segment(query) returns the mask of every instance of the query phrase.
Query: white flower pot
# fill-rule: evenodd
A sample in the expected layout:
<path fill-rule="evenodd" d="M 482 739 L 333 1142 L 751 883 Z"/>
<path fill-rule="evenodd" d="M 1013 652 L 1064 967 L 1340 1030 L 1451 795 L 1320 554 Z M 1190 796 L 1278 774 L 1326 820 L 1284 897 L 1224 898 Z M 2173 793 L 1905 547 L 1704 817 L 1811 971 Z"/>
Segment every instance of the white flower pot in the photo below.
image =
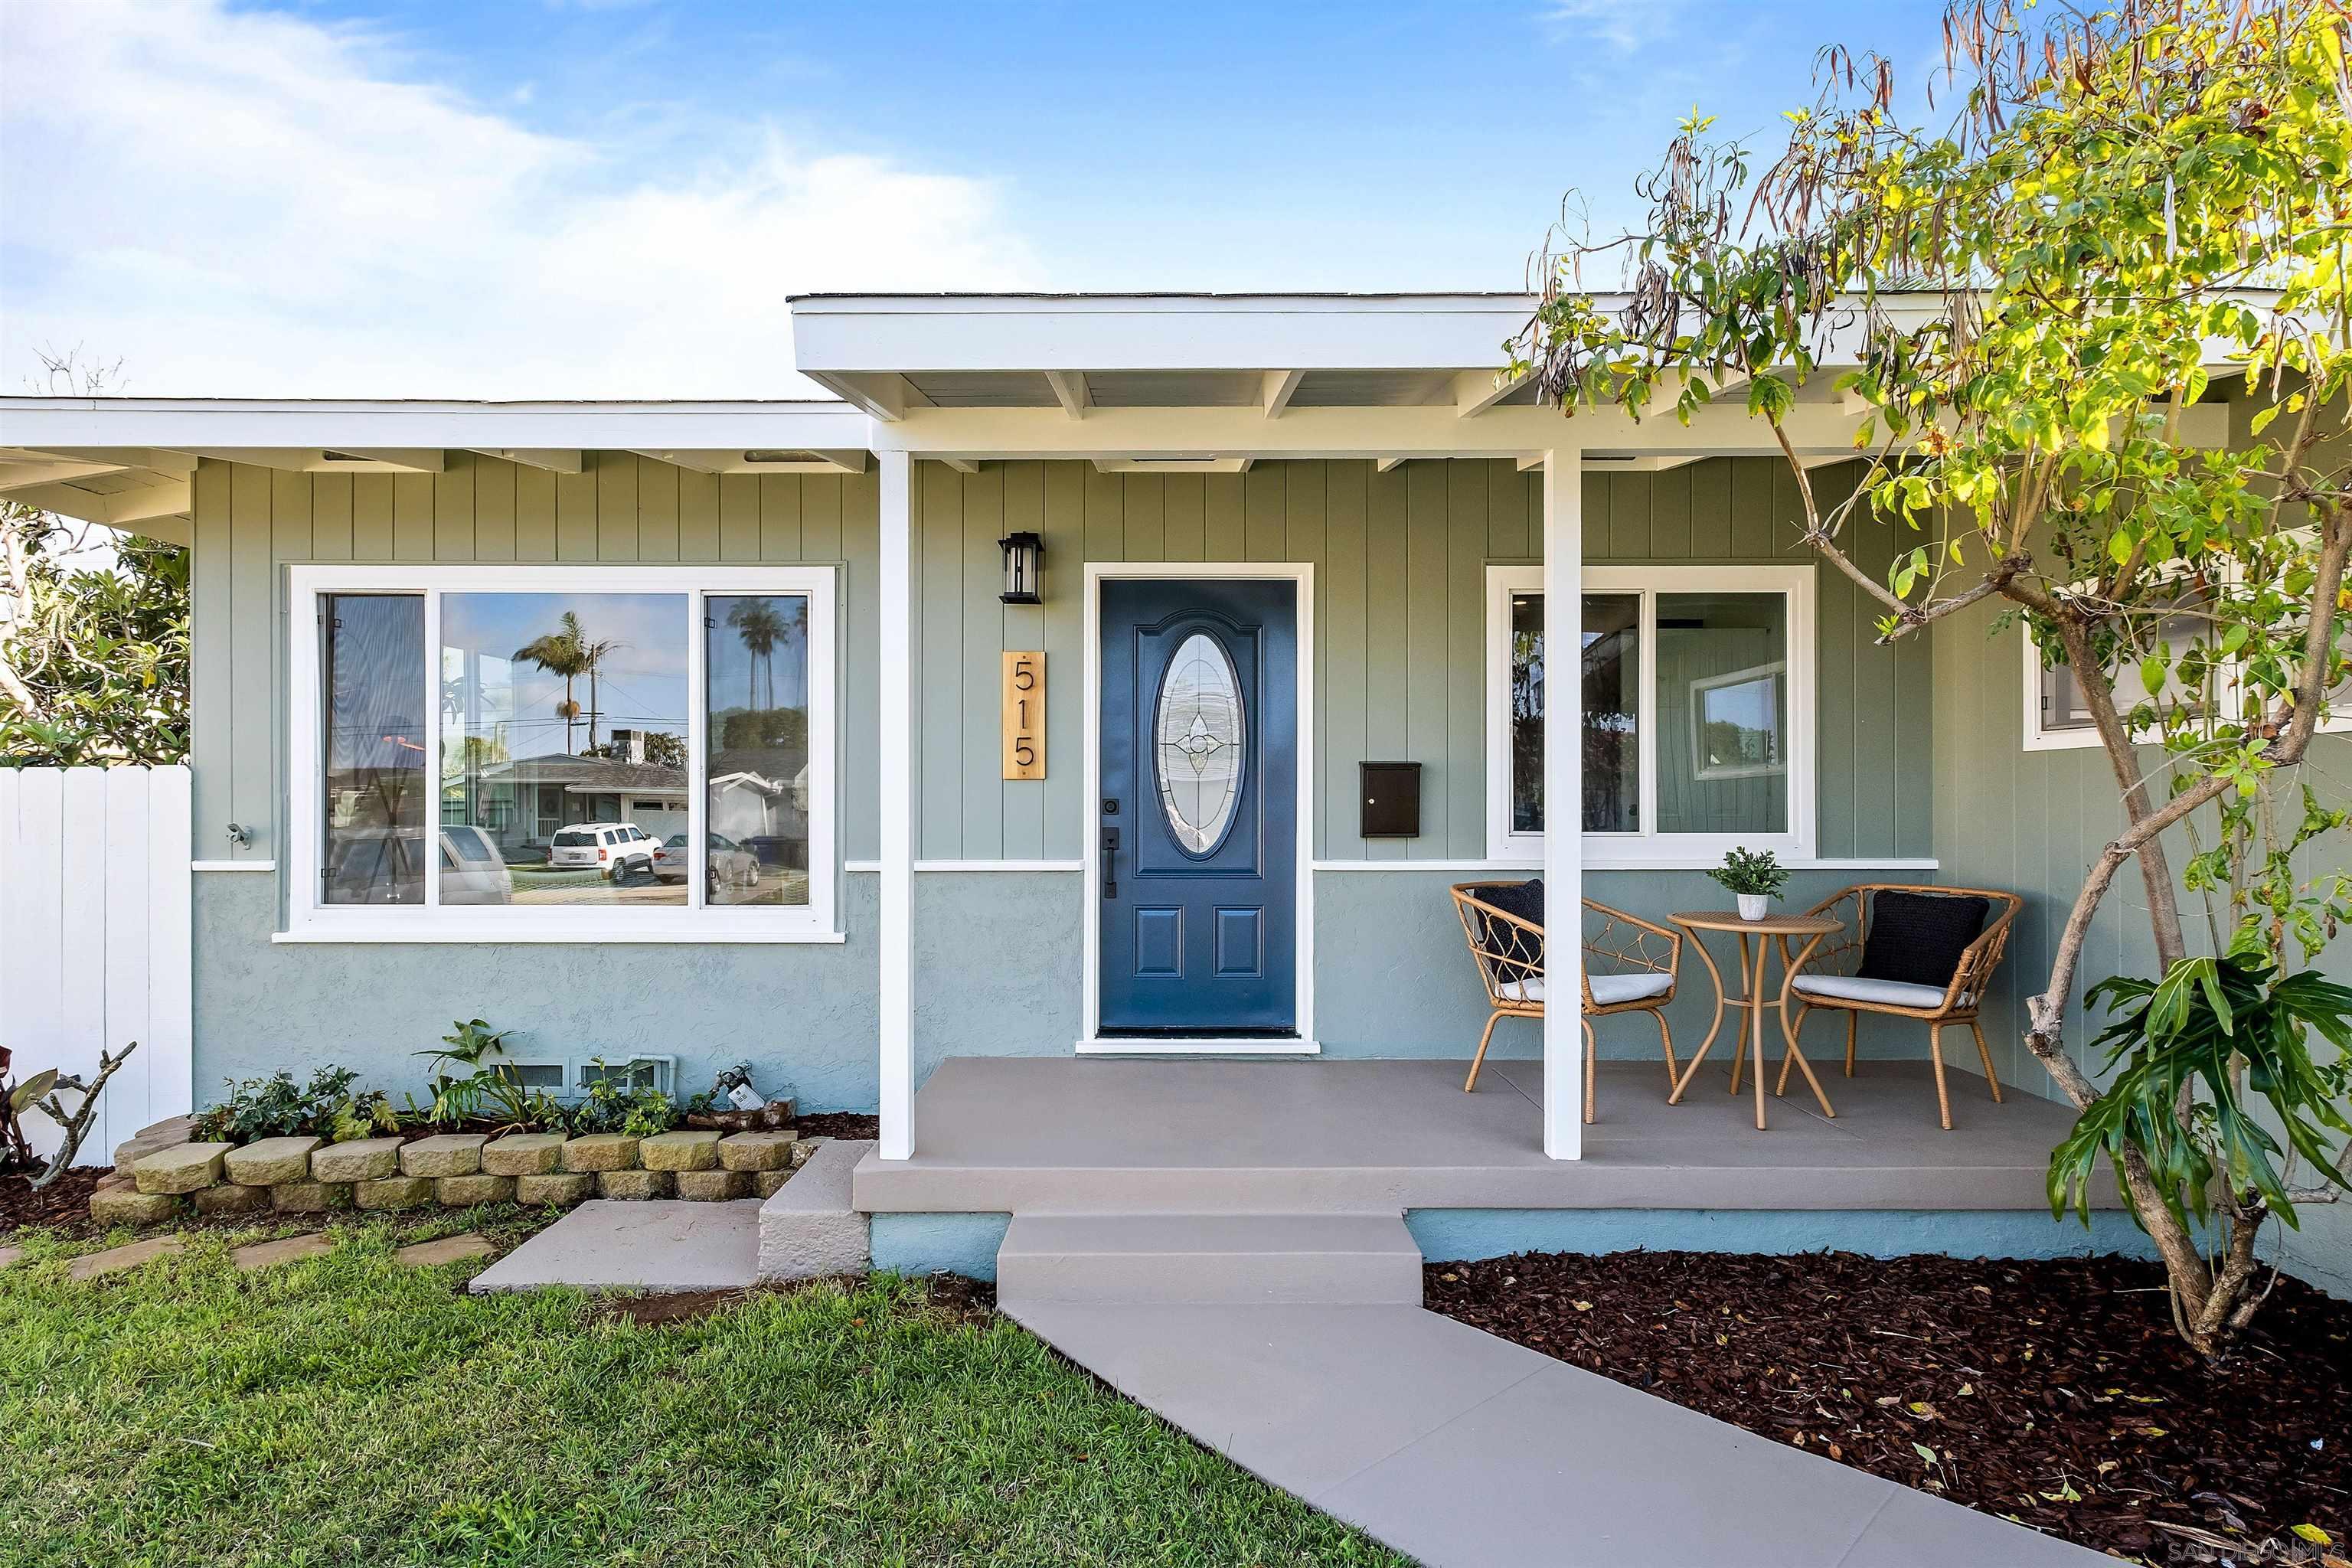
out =
<path fill-rule="evenodd" d="M 1758 921 L 1768 917 L 1769 900 L 1769 895 L 1752 894 L 1738 894 L 1737 900 L 1738 916 L 1742 921 Z"/>

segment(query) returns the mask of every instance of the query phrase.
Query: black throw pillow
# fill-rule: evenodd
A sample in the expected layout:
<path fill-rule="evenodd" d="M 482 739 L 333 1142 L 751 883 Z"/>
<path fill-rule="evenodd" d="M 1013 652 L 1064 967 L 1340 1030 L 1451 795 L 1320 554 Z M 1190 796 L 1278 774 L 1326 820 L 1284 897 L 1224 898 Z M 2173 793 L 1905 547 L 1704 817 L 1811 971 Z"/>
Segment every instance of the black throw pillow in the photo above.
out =
<path fill-rule="evenodd" d="M 1941 989 L 1948 986 L 1968 947 L 1982 931 L 1990 904 L 1983 897 L 1886 891 L 1874 893 L 1871 916 L 1858 973 L 1861 977 L 1927 985 Z"/>
<path fill-rule="evenodd" d="M 1483 887 L 1475 896 L 1493 908 L 1540 927 L 1544 921 L 1544 885 L 1539 879 L 1518 884 L 1500 884 Z M 1532 965 L 1543 963 L 1543 941 L 1538 934 L 1505 921 L 1486 920 L 1484 946 L 1507 959 Z"/>

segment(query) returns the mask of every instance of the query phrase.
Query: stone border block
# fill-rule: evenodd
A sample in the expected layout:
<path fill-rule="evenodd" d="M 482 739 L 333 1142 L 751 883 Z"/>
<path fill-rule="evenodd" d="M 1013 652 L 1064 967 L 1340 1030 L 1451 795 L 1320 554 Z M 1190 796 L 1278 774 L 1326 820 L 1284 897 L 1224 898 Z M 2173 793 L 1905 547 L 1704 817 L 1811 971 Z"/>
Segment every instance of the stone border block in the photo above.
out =
<path fill-rule="evenodd" d="M 488 1140 L 485 1134 L 438 1134 L 404 1143 L 398 1154 L 403 1175 L 435 1178 L 457 1177 L 474 1174 L 480 1170 L 480 1152 Z"/>
<path fill-rule="evenodd" d="M 211 1187 L 198 1190 L 193 1195 L 194 1206 L 197 1214 L 209 1217 L 255 1213 L 268 1210 L 271 1205 L 270 1187 L 224 1183 Z"/>
<path fill-rule="evenodd" d="M 561 1167 L 565 1139 L 561 1133 L 512 1133 L 487 1143 L 481 1151 L 480 1168 L 484 1173 L 505 1176 L 541 1175 L 557 1172 Z"/>
<path fill-rule="evenodd" d="M 793 1132 L 762 1131 L 736 1133 L 720 1141 L 718 1150 L 720 1165 L 729 1170 L 747 1172 L 769 1172 L 789 1168 L 795 1136 Z"/>
<path fill-rule="evenodd" d="M 349 1184 L 389 1178 L 397 1174 L 402 1140 L 392 1137 L 380 1137 L 328 1145 L 312 1152 L 310 1175 L 315 1183 Z"/>
<path fill-rule="evenodd" d="M 431 1203 L 435 1195 L 434 1179 L 400 1175 L 360 1181 L 353 1185 L 354 1203 L 361 1210 L 396 1210 L 418 1207 Z"/>
<path fill-rule="evenodd" d="M 562 1146 L 562 1168 L 569 1173 L 602 1173 L 625 1171 L 636 1164 L 638 1140 L 618 1133 L 599 1133 L 572 1138 Z"/>
<path fill-rule="evenodd" d="M 437 1201 L 445 1206 L 470 1206 L 481 1204 L 508 1202 L 513 1200 L 517 1177 L 480 1173 L 439 1177 L 436 1181 Z"/>
<path fill-rule="evenodd" d="M 597 1177 L 601 1195 L 608 1199 L 635 1201 L 668 1197 L 674 1190 L 674 1176 L 670 1172 L 625 1169 L 601 1172 Z"/>
<path fill-rule="evenodd" d="M 224 1142 L 185 1143 L 142 1156 L 133 1167 L 133 1180 L 140 1192 L 150 1194 L 183 1194 L 215 1184 L 221 1179 L 224 1159 L 232 1146 Z"/>
<path fill-rule="evenodd" d="M 280 1214 L 320 1214 L 352 1207 L 353 1192 L 352 1184 L 296 1181 L 274 1184 L 270 1189 L 272 1209 Z"/>
<path fill-rule="evenodd" d="M 282 1136 L 262 1139 L 228 1152 L 223 1163 L 226 1180 L 242 1185 L 266 1187 L 309 1179 L 310 1154 L 323 1144 L 323 1140 L 311 1136 Z"/>
<path fill-rule="evenodd" d="M 662 1133 L 643 1141 L 638 1147 L 639 1161 L 646 1170 L 674 1172 L 703 1171 L 717 1167 L 720 1162 L 719 1150 L 721 1135 L 714 1130 L 681 1130 Z"/>
<path fill-rule="evenodd" d="M 102 1227 L 121 1225 L 143 1226 L 171 1219 L 182 1210 L 183 1199 L 176 1194 L 142 1193 L 128 1184 L 94 1192 L 89 1205 L 92 1221 Z"/>
<path fill-rule="evenodd" d="M 750 1194 L 751 1172 L 721 1169 L 705 1169 L 676 1173 L 677 1197 L 687 1201 L 713 1202 L 744 1197 Z"/>
<path fill-rule="evenodd" d="M 571 1206 L 589 1198 L 595 1191 L 597 1180 L 595 1174 L 584 1173 L 542 1173 L 523 1174 L 516 1178 L 516 1201 L 521 1205 Z"/>

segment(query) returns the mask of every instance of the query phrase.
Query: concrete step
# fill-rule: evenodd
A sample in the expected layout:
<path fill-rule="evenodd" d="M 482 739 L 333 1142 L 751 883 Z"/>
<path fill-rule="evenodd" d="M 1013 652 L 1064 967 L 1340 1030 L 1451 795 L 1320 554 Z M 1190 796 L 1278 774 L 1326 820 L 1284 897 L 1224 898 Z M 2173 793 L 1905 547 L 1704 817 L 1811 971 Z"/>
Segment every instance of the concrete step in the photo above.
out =
<path fill-rule="evenodd" d="M 877 1147 L 875 1141 L 834 1139 L 826 1141 L 797 1173 L 759 1206 L 757 1271 L 761 1279 L 795 1279 L 866 1271 L 870 1259 L 868 1218 L 852 1205 L 852 1176 L 861 1157 Z"/>
<path fill-rule="evenodd" d="M 1006 1304 L 1127 1305 L 1202 1303 L 1234 1305 L 1342 1304 L 1418 1306 L 1422 1300 L 1422 1257 L 1398 1214 L 1392 1212 L 1304 1215 L 1015 1214 L 998 1254 L 998 1296 Z"/>

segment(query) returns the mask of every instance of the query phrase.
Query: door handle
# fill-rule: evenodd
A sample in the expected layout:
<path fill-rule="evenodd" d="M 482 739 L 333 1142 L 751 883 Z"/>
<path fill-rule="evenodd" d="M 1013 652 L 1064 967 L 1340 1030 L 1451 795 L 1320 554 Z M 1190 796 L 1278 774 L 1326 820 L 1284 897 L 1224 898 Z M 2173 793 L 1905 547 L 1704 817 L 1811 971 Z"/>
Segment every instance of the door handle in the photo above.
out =
<path fill-rule="evenodd" d="M 1102 896 L 1106 900 L 1117 897 L 1117 853 L 1119 842 L 1118 829 L 1114 826 L 1104 826 L 1101 831 L 1101 870 Z"/>

